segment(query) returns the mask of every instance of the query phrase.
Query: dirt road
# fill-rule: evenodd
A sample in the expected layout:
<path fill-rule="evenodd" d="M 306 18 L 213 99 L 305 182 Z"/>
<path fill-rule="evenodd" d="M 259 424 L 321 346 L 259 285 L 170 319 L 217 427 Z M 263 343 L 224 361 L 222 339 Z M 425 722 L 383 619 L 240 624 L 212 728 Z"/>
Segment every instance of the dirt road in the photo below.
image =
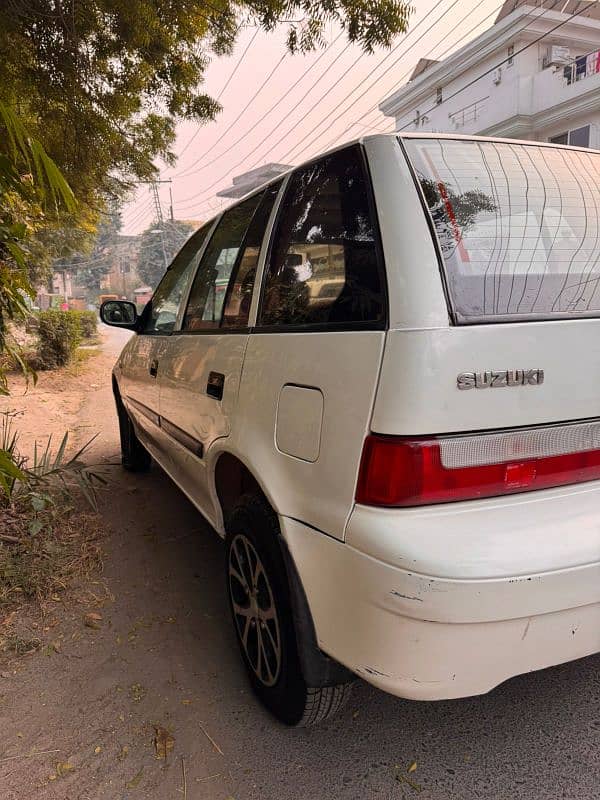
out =
<path fill-rule="evenodd" d="M 83 800 L 135 798 L 154 800 L 356 800 L 418 797 L 428 800 L 598 798 L 600 782 L 600 657 L 596 657 L 512 680 L 485 697 L 431 704 L 407 702 L 385 695 L 359 682 L 352 702 L 339 718 L 312 730 L 288 730 L 274 723 L 253 700 L 240 665 L 226 607 L 220 541 L 158 467 L 140 478 L 110 467 L 111 486 L 102 499 L 102 514 L 108 530 L 103 580 L 110 594 L 107 601 L 101 584 L 97 588 L 102 618 L 100 630 L 83 627 L 82 618 L 88 607 L 76 606 L 70 614 L 58 608 L 44 623 L 58 622 L 51 635 L 61 641 L 60 651 L 42 650 L 0 677 L 0 799 L 5 800 Z M 106 332 L 105 355 L 96 357 L 97 374 L 79 386 L 80 402 L 69 400 L 69 385 L 52 407 L 53 425 L 66 422 L 80 437 L 101 430 L 91 454 L 96 461 L 116 462 L 117 436 L 108 371 L 124 337 L 119 331 Z M 174 741 L 163 737 L 168 759 L 156 759 L 155 728 L 168 730 Z M 415 760 L 418 768 L 408 776 L 414 786 L 396 778 Z M 32 428 L 38 404 L 27 399 Z M 59 762 L 74 768 L 56 770 Z"/>

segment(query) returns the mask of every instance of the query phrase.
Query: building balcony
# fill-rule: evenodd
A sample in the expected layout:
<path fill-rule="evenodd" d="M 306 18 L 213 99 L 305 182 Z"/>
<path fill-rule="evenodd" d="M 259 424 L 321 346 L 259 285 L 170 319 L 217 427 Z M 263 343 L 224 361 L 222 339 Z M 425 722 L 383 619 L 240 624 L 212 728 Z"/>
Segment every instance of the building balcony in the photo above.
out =
<path fill-rule="evenodd" d="M 530 137 L 537 129 L 569 121 L 576 115 L 588 112 L 597 112 L 600 108 L 600 72 L 589 72 L 576 74 L 577 65 L 571 65 L 557 70 L 548 68 L 534 75 L 521 77 L 492 88 L 486 103 L 479 103 L 476 124 L 478 134 Z"/>

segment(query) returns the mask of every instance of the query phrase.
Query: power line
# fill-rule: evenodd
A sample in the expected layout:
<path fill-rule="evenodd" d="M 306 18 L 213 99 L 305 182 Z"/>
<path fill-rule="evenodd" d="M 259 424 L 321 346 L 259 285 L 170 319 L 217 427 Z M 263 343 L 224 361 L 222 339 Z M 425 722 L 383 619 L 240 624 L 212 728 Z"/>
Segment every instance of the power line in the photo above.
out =
<path fill-rule="evenodd" d="M 358 97 L 352 100 L 352 105 L 361 99 L 386 75 L 391 71 L 406 53 L 402 53 L 387 68 L 379 77 L 370 83 Z M 411 49 L 433 29 L 457 4 L 456 0 L 447 9 L 442 16 L 430 25 L 412 45 Z M 286 153 L 282 158 L 286 159 L 313 133 L 323 124 L 319 123 L 315 128 L 307 134 L 291 148 Z M 448 32 L 444 34 L 444 39 L 465 21 L 474 12 L 471 10 Z M 357 90 L 354 89 L 342 99 L 334 109 L 332 113 L 338 110 L 352 95 Z M 314 144 L 322 134 L 317 134 L 301 152 L 303 153 Z M 430 55 L 440 43 L 439 41 L 426 55 Z M 344 115 L 348 109 L 337 117 Z M 400 80 L 409 73 L 405 73 Z M 472 30 L 478 27 L 477 24 Z"/>
<path fill-rule="evenodd" d="M 216 98 L 217 102 L 220 100 L 243 61 L 247 53 L 261 29 L 257 27 L 253 35 L 240 56 L 227 80 Z M 182 150 L 178 157 L 180 159 L 193 142 L 202 128 L 203 127 L 199 125 L 194 133 Z"/>
<path fill-rule="evenodd" d="M 231 151 L 234 147 L 245 139 L 259 125 L 263 123 L 266 117 L 288 97 L 293 90 L 319 62 L 340 38 L 345 33 L 342 30 L 338 35 L 320 54 L 290 87 L 286 88 L 285 92 L 278 99 L 266 112 L 262 113 L 258 120 L 241 136 L 237 139 L 225 150 L 216 156 L 209 164 L 205 164 L 196 170 L 191 169 L 204 158 L 204 154 L 197 159 L 193 164 L 186 168 L 180 173 L 176 173 L 175 177 L 189 177 L 190 175 L 198 173 L 212 165 L 218 160 Z M 322 76 L 314 83 L 312 89 L 321 80 Z M 351 46 L 349 42 L 342 52 L 344 52 Z"/>
<path fill-rule="evenodd" d="M 521 48 L 512 55 L 517 55 L 540 41 L 550 35 L 556 30 L 577 16 L 589 9 L 589 6 L 585 6 L 578 11 L 569 15 L 568 19 L 562 21 L 545 33 L 541 35 L 531 42 Z M 495 71 L 496 69 L 507 61 L 509 57 L 506 57 L 497 64 L 490 68 L 480 75 L 475 78 L 466 85 L 449 96 L 442 102 L 446 102 L 461 93 L 474 84 L 479 80 Z M 456 5 L 456 0 L 433 25 L 423 34 L 419 38 L 412 46 L 413 46 Z M 283 160 L 287 159 L 307 137 L 305 136 L 301 141 L 288 151 L 285 155 L 281 157 Z M 300 152 L 304 152 L 320 137 L 320 133 L 318 136 L 313 138 L 309 144 Z M 537 20 L 553 9 L 547 8 L 535 17 Z M 354 93 L 350 92 L 336 107 L 333 111 L 336 111 L 344 101 Z M 516 33 L 519 33 L 530 25 L 529 19 Z M 380 76 L 376 81 L 372 82 L 368 88 L 363 92 L 362 96 L 383 76 Z M 425 114 L 429 113 L 441 104 L 437 103 L 425 112 Z M 319 123 L 308 135 L 320 127 L 324 123 Z M 402 131 L 409 125 L 413 123 L 409 123 L 398 130 Z M 384 74 L 386 74 L 393 65 L 391 65 Z M 467 17 L 465 16 L 461 22 Z M 397 63 L 398 59 L 393 63 Z M 210 188 L 215 184 L 212 184 Z"/>
<path fill-rule="evenodd" d="M 466 32 L 441 53 L 437 55 L 438 60 L 442 58 L 449 52 L 455 48 L 462 40 L 466 38 L 489 19 L 498 13 L 504 4 L 502 3 L 495 8 L 485 17 L 477 23 Z M 375 111 L 379 113 L 379 103 L 376 103 L 339 135 L 335 137 L 324 146 L 324 151 L 333 146 L 339 139 L 355 126 L 359 124 Z M 446 34 L 445 38 L 451 35 L 458 27 L 463 26 L 464 17 Z M 426 58 L 432 55 L 439 45 L 438 41 L 423 58 Z M 375 130 L 381 132 L 386 132 L 374 125 L 369 126 L 363 125 L 368 130 Z M 394 82 L 397 83 L 401 81 L 410 74 L 410 69 Z M 486 0 L 481 0 L 476 7 L 477 8 Z M 305 150 L 313 143 L 312 141 Z"/>
<path fill-rule="evenodd" d="M 433 6 L 430 10 L 384 58 L 375 69 L 379 69 L 398 49 L 426 20 L 436 10 L 437 6 Z M 248 155 L 207 187 L 203 191 L 184 200 L 187 204 L 195 199 L 204 197 L 215 186 L 244 163 L 248 156 Z M 429 31 L 443 19 L 460 0 L 454 0 L 443 14 L 431 25 L 425 31 L 419 38 L 403 51 L 390 67 L 394 66 L 400 58 L 407 54 Z M 304 120 L 324 98 L 335 88 L 335 84 L 320 96 L 303 117 Z M 296 128 L 297 122 L 272 146 L 271 150 L 287 137 Z M 353 89 L 328 115 L 327 120 L 353 93 L 357 89 Z M 268 140 L 272 133 L 271 130 L 251 152 L 252 153 Z M 251 169 L 263 160 L 265 155 L 255 162 L 250 168 Z M 321 122 L 310 131 L 308 135 L 318 128 L 323 123 Z M 370 88 L 376 83 L 378 79 L 370 84 Z M 284 161 L 288 154 L 281 157 Z"/>
<path fill-rule="evenodd" d="M 318 83 L 327 75 L 330 70 L 345 53 L 350 45 L 347 45 L 328 66 L 315 83 L 307 89 L 307 90 L 292 108 L 286 114 L 291 115 L 297 109 L 300 104 L 313 90 Z M 230 172 L 236 169 L 246 160 L 255 153 L 264 142 L 264 137 L 244 158 L 244 159 L 228 171 Z M 270 132 L 267 137 L 272 135 L 287 120 L 283 116 L 280 120 Z M 274 146 L 274 147 L 290 133 L 288 131 Z M 212 188 L 220 179 L 215 183 L 211 184 L 208 188 Z"/>
<path fill-rule="evenodd" d="M 261 92 L 287 56 L 287 52 L 285 52 L 260 86 L 232 123 L 230 123 L 219 139 L 212 144 L 203 154 L 198 160 L 205 157 L 216 147 L 218 142 L 229 133 L 230 130 L 236 125 L 239 120 Z M 175 177 L 184 177 L 187 175 L 187 171 L 175 174 Z M 199 161 L 196 161 L 193 166 Z"/>

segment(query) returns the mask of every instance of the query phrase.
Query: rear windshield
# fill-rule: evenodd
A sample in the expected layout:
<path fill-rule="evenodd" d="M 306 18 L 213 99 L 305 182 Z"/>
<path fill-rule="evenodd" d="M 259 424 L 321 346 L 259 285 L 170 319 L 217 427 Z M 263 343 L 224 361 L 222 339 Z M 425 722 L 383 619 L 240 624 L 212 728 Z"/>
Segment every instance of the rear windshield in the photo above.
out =
<path fill-rule="evenodd" d="M 597 316 L 600 311 L 600 154 L 565 148 L 507 143 L 433 139 L 404 139 L 403 143 L 421 186 L 441 250 L 453 314 L 458 323 L 527 319 L 569 318 L 575 316 Z"/>

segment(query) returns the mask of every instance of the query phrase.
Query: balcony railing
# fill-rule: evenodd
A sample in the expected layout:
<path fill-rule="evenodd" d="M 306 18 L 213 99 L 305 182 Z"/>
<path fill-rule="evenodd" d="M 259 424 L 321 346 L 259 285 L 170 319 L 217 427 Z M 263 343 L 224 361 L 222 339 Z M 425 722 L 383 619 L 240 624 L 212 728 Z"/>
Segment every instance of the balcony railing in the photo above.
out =
<path fill-rule="evenodd" d="M 476 101 L 454 112 L 448 114 L 449 119 L 456 129 L 460 128 L 470 123 L 475 121 L 485 112 L 489 98 L 489 95 Z"/>
<path fill-rule="evenodd" d="M 593 52 L 575 59 L 571 62 L 563 67 L 562 75 L 565 85 L 569 85 L 576 82 L 584 79 L 594 74 L 600 73 L 600 49 Z"/>

